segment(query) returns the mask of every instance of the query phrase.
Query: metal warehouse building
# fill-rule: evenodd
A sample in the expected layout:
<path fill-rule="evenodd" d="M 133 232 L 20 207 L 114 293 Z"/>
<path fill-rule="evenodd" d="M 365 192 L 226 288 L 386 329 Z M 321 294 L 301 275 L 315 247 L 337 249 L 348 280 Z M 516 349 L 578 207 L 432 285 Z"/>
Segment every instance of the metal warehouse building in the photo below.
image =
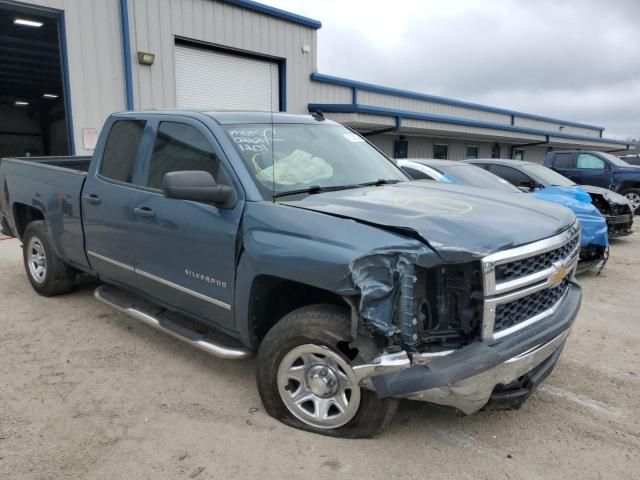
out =
<path fill-rule="evenodd" d="M 628 153 L 636 147 L 628 142 L 604 138 L 602 127 L 545 117 L 328 76 L 317 72 L 317 31 L 322 25 L 317 21 L 246 0 L 37 0 L 20 2 L 0 0 L 0 156 L 90 154 L 104 119 L 111 112 L 131 109 L 188 108 L 273 110 L 300 113 L 321 109 L 326 115 L 363 133 L 391 156 L 459 159 L 478 157 L 522 158 L 541 163 L 548 148 L 573 148 Z"/>

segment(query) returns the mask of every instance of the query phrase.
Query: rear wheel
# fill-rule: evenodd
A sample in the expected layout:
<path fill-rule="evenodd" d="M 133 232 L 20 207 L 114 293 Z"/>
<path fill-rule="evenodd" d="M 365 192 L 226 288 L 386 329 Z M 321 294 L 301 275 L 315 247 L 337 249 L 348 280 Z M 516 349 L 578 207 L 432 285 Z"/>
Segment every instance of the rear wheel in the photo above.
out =
<path fill-rule="evenodd" d="M 46 226 L 43 221 L 34 221 L 27 226 L 23 236 L 23 259 L 28 279 L 36 292 L 44 296 L 53 296 L 66 293 L 72 290 L 75 284 L 75 273 L 57 255 L 52 246 Z"/>
<path fill-rule="evenodd" d="M 270 330 L 261 345 L 258 354 L 257 382 L 260 395 L 266 410 L 273 417 L 293 427 L 330 436 L 353 438 L 374 436 L 382 430 L 391 419 L 397 408 L 397 401 L 392 399 L 380 399 L 374 392 L 360 388 L 352 365 L 359 360 L 357 352 L 349 352 L 347 345 L 350 339 L 348 312 L 339 307 L 328 305 L 316 305 L 296 310 L 287 315 Z"/>
<path fill-rule="evenodd" d="M 636 214 L 640 213 L 640 189 L 636 188 L 632 188 L 623 191 L 622 193 L 630 202 L 633 213 Z"/>

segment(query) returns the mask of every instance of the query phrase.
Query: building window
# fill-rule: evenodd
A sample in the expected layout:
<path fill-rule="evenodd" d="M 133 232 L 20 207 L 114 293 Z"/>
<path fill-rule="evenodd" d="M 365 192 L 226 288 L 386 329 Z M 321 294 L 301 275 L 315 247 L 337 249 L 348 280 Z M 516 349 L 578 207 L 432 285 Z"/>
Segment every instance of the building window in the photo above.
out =
<path fill-rule="evenodd" d="M 467 146 L 466 149 L 466 159 L 477 159 L 479 154 L 479 148 L 476 146 Z"/>
<path fill-rule="evenodd" d="M 448 159 L 448 145 L 434 144 L 433 149 L 433 158 L 436 159 Z"/>
<path fill-rule="evenodd" d="M 524 149 L 515 149 L 513 153 L 513 160 L 524 160 L 524 157 L 525 153 Z"/>

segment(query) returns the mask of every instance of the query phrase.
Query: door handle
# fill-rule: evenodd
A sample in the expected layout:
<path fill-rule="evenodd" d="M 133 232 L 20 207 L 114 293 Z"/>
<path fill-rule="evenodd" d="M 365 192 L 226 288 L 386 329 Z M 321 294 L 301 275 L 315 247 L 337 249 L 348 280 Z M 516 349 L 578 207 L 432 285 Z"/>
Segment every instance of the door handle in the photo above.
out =
<path fill-rule="evenodd" d="M 95 205 L 101 204 L 101 200 L 100 197 L 94 194 L 92 194 L 90 195 L 84 196 L 84 199 L 89 203 Z"/>
<path fill-rule="evenodd" d="M 137 207 L 133 209 L 134 214 L 138 216 L 148 218 L 152 218 L 155 216 L 155 212 L 151 209 L 148 207 Z"/>

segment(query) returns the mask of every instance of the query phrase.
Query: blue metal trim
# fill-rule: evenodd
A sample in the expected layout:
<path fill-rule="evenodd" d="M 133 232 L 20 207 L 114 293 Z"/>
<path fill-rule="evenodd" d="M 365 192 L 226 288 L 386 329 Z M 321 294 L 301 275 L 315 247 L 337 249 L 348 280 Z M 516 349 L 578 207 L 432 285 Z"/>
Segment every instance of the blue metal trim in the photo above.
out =
<path fill-rule="evenodd" d="M 629 142 L 599 137 L 592 137 L 579 135 L 565 134 L 536 129 L 529 128 L 491 122 L 478 121 L 440 115 L 430 114 L 363 105 L 341 104 L 308 104 L 308 111 L 319 110 L 323 112 L 346 113 L 359 113 L 407 118 L 426 121 L 431 121 L 475 127 L 509 131 L 559 138 L 626 145 Z"/>
<path fill-rule="evenodd" d="M 357 89 L 356 87 L 352 87 L 352 104 L 357 104 Z"/>
<path fill-rule="evenodd" d="M 395 129 L 398 130 L 401 128 L 402 118 L 403 117 L 397 116 L 396 117 L 396 124 Z"/>
<path fill-rule="evenodd" d="M 509 115 L 536 120 L 552 122 L 582 128 L 598 130 L 604 130 L 604 127 L 590 125 L 573 122 L 569 122 L 552 118 L 505 109 L 478 104 L 425 94 L 371 84 L 318 73 L 312 73 L 310 78 L 315 81 L 348 87 L 355 87 L 359 89 L 379 93 L 381 93 L 437 103 L 456 106 L 478 110 Z"/>
<path fill-rule="evenodd" d="M 514 126 L 515 126 L 515 115 L 512 114 L 511 117 L 511 125 Z"/>
<path fill-rule="evenodd" d="M 286 63 L 286 59 L 284 59 L 279 62 L 279 85 L 280 107 L 280 112 L 287 112 L 287 106 L 286 97 L 287 93 L 286 84 L 286 67 L 287 67 Z"/>
<path fill-rule="evenodd" d="M 122 31 L 123 52 L 125 84 L 126 104 L 126 108 L 130 111 L 134 109 L 133 84 L 131 54 L 129 25 L 128 8 L 128 0 L 120 0 L 121 25 Z"/>
<path fill-rule="evenodd" d="M 320 29 L 322 25 L 320 21 L 299 15 L 250 0 L 222 0 L 226 3 L 251 10 L 294 23 L 309 27 L 315 29 Z"/>
<path fill-rule="evenodd" d="M 68 60 L 68 54 L 66 38 L 66 26 L 64 12 L 59 12 L 59 28 L 61 55 L 64 92 L 64 100 L 65 104 L 69 150 L 72 155 L 76 155 L 73 121 L 71 98 L 70 79 Z"/>

